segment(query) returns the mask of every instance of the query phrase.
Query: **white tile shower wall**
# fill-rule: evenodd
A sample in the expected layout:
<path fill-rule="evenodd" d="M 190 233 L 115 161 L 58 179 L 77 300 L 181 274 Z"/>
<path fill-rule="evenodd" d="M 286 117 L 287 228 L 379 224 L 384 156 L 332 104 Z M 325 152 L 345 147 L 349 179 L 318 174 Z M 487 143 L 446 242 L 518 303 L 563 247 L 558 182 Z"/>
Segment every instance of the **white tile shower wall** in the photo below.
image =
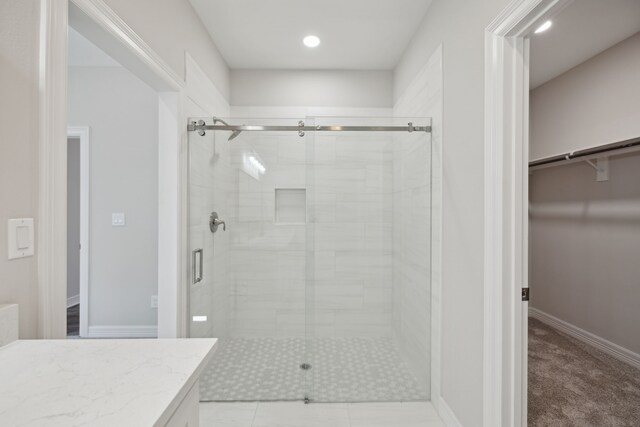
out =
<path fill-rule="evenodd" d="M 433 129 L 430 143 L 423 138 L 418 139 L 402 135 L 398 138 L 394 155 L 393 216 L 394 221 L 393 240 L 393 330 L 403 357 L 424 387 L 429 390 L 431 374 L 437 375 L 437 369 L 432 373 L 425 367 L 432 356 L 438 357 L 439 351 L 431 352 L 431 345 L 439 346 L 439 336 L 431 336 L 433 322 L 439 322 L 439 312 L 432 312 L 431 307 L 439 307 L 440 293 L 440 248 L 441 234 L 440 171 L 442 104 L 442 51 L 440 46 L 434 53 L 397 102 L 394 108 L 395 117 L 431 117 Z"/>
<path fill-rule="evenodd" d="M 305 189 L 305 174 L 304 140 L 293 133 L 246 133 L 239 136 L 231 146 L 231 167 L 233 171 L 233 181 L 231 191 L 230 247 L 231 251 L 230 270 L 231 333 L 235 336 L 301 336 L 304 332 L 305 224 L 276 223 L 275 189 L 288 188 Z M 265 172 L 247 173 L 245 161 L 250 155 L 258 158 L 265 168 Z"/>
<path fill-rule="evenodd" d="M 391 290 L 392 275 L 391 234 L 392 151 L 389 138 L 366 135 L 317 135 L 310 141 L 291 133 L 274 134 L 242 134 L 231 147 L 234 176 L 231 199 L 234 206 L 230 229 L 231 243 L 230 277 L 231 291 L 231 333 L 235 336 L 303 336 L 305 332 L 305 299 L 310 296 L 305 291 L 307 235 L 305 225 L 275 224 L 275 188 L 306 188 L 308 167 L 313 166 L 314 178 L 312 191 L 307 187 L 308 205 L 314 204 L 307 220 L 314 223 L 314 316 L 314 333 L 319 336 L 390 336 L 392 311 Z M 292 108 L 247 107 L 231 109 L 236 121 L 244 117 L 291 117 L 293 124 L 309 115 L 362 116 L 390 117 L 390 109 Z M 266 167 L 266 172 L 257 180 L 242 171 L 242 153 L 256 153 Z M 307 165 L 307 144 L 315 144 L 313 164 Z M 282 119 L 272 123 L 284 124 Z"/>
<path fill-rule="evenodd" d="M 313 292 L 313 305 L 315 318 L 314 331 L 316 337 L 335 336 L 361 337 L 366 336 L 391 336 L 392 290 L 392 161 L 393 157 L 391 136 L 387 134 L 359 133 L 328 134 L 319 132 L 315 134 L 312 164 L 314 169 L 310 205 L 314 207 L 311 219 L 314 229 L 313 253 L 315 257 Z"/>

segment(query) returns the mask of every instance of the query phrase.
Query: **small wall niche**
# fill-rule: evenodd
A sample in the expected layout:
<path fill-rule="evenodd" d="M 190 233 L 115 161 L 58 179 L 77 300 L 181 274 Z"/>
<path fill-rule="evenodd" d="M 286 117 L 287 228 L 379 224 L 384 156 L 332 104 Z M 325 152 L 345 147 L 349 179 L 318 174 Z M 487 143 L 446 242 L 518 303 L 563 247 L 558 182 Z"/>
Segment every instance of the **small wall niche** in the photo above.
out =
<path fill-rule="evenodd" d="M 304 224 L 306 221 L 306 189 L 292 188 L 294 189 L 285 189 L 275 188 L 275 219 L 277 224 Z"/>

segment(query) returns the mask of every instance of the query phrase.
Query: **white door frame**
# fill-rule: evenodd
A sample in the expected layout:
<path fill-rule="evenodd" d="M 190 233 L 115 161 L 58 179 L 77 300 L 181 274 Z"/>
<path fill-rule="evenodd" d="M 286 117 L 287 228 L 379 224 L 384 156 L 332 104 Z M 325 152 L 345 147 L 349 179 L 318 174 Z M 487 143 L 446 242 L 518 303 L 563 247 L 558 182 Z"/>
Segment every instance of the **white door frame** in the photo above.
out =
<path fill-rule="evenodd" d="M 572 0 L 515 0 L 487 28 L 485 32 L 485 197 L 484 324 L 483 425 L 487 427 L 502 426 L 527 426 L 527 315 L 528 303 L 521 300 L 521 288 L 528 287 L 528 209 L 529 43 L 527 36 L 539 25 L 567 5 Z"/>
<path fill-rule="evenodd" d="M 180 255 L 186 251 L 185 241 L 186 219 L 182 207 L 185 197 L 182 191 L 186 173 L 183 147 L 186 143 L 186 120 L 182 112 L 183 80 L 102 0 L 40 0 L 40 6 L 39 123 L 39 178 L 37 243 L 38 249 L 38 337 L 51 339 L 66 337 L 66 239 L 67 127 L 67 35 L 70 12 L 82 15 L 81 24 L 94 33 L 95 37 L 109 46 L 108 52 L 157 91 L 159 95 L 161 144 L 159 174 L 167 179 L 158 181 L 161 200 L 159 204 L 159 262 L 159 277 L 166 279 L 166 286 L 159 286 L 159 318 L 166 313 L 173 318 L 165 322 L 168 331 L 158 331 L 161 336 L 183 336 L 186 322 L 181 295 L 184 272 L 188 267 Z"/>
<path fill-rule="evenodd" d="M 67 133 L 68 138 L 74 138 L 79 140 L 80 144 L 80 261 L 79 265 L 80 269 L 79 282 L 80 305 L 79 320 L 79 337 L 86 337 L 88 332 L 89 274 L 89 227 L 90 215 L 89 216 L 90 205 L 90 131 L 89 127 L 68 126 Z"/>

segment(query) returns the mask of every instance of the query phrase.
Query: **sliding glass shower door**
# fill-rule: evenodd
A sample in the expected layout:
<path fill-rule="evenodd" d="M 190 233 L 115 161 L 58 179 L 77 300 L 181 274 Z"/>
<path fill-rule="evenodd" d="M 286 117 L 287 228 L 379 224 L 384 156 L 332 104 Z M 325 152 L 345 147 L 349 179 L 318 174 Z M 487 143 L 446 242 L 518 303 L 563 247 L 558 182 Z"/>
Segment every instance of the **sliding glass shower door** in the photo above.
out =
<path fill-rule="evenodd" d="M 305 308 L 306 146 L 304 137 L 295 132 L 240 132 L 207 130 L 205 135 L 190 132 L 190 206 L 192 226 L 191 246 L 194 270 L 204 272 L 201 282 L 197 276 L 191 283 L 191 337 L 219 337 L 219 346 L 201 381 L 201 399 L 217 401 L 299 400 L 304 397 L 306 371 L 299 367 L 305 362 Z M 248 125 L 273 126 L 297 124 L 301 119 L 225 119 L 214 124 L 232 123 Z M 216 212 L 220 224 L 213 234 L 209 226 L 212 212 Z M 213 124 L 213 119 L 203 119 L 208 124 Z"/>
<path fill-rule="evenodd" d="M 429 399 L 431 166 L 430 133 L 423 131 L 407 132 L 408 122 L 421 126 L 429 125 L 429 119 L 307 117 L 288 119 L 198 119 L 217 129 L 189 132 L 189 236 L 191 275 L 189 298 L 190 337 L 219 337 L 219 346 L 201 381 L 201 399 L 219 401 L 302 400 L 327 402 L 421 400 Z M 405 131 L 381 130 L 379 126 L 404 127 Z"/>
<path fill-rule="evenodd" d="M 429 399 L 430 328 L 431 133 L 379 130 L 334 132 L 318 130 L 307 141 L 307 185 L 309 214 L 307 228 L 307 344 L 311 367 L 307 393 L 311 400 L 321 402 L 409 401 Z M 380 128 L 430 124 L 428 119 L 316 117 L 313 123 L 322 130 L 330 126 Z"/>

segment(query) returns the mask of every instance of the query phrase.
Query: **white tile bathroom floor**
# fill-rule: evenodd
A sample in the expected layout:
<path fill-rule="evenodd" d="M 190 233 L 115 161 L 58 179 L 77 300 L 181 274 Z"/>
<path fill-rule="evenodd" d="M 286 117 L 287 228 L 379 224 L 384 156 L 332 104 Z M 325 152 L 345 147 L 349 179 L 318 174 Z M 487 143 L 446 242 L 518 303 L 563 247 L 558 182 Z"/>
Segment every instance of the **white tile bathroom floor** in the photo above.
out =
<path fill-rule="evenodd" d="M 430 402 L 365 403 L 318 403 L 305 405 L 301 402 L 243 402 L 239 403 L 221 402 L 200 402 L 200 426 L 205 427 L 367 427 L 445 427 L 443 423 Z"/>

